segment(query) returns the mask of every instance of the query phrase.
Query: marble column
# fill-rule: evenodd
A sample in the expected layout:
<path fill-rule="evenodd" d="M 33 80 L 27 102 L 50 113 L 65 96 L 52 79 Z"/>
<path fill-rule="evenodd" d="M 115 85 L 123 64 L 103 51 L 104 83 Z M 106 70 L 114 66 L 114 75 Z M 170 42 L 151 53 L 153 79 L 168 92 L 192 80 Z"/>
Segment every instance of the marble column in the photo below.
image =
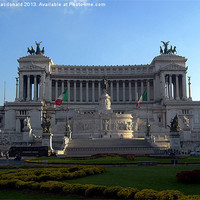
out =
<path fill-rule="evenodd" d="M 176 75 L 176 100 L 179 100 L 180 99 L 179 94 L 179 86 L 178 75 Z"/>
<path fill-rule="evenodd" d="M 117 85 L 117 102 L 119 102 L 119 81 L 117 79 L 116 83 Z"/>
<path fill-rule="evenodd" d="M 142 79 L 141 81 L 141 95 L 143 95 L 144 89 L 144 84 Z"/>
<path fill-rule="evenodd" d="M 125 81 L 124 79 L 122 83 L 123 85 L 123 102 L 125 102 L 125 93 L 126 95 L 125 90 Z"/>
<path fill-rule="evenodd" d="M 129 80 L 129 100 L 131 103 L 132 99 L 132 91 L 131 84 L 131 80 Z"/>
<path fill-rule="evenodd" d="M 165 78 L 165 97 L 168 98 L 169 98 L 169 88 L 168 77 L 170 76 L 166 75 Z"/>
<path fill-rule="evenodd" d="M 154 77 L 153 82 L 153 100 L 157 99 L 156 98 L 156 94 L 155 83 L 156 82 Z"/>
<path fill-rule="evenodd" d="M 161 95 L 162 99 L 165 99 L 165 77 L 164 73 L 161 73 L 160 81 L 161 85 Z M 155 90 L 155 87 L 154 88 Z"/>
<path fill-rule="evenodd" d="M 82 80 L 80 80 L 80 102 L 84 101 L 83 100 L 82 95 Z"/>
<path fill-rule="evenodd" d="M 19 74 L 19 99 L 22 100 L 23 100 L 23 89 L 24 91 L 23 82 L 24 82 L 23 79 L 23 75 L 21 74 Z"/>
<path fill-rule="evenodd" d="M 99 99 L 101 95 L 101 81 L 99 81 L 98 84 L 98 89 Z"/>
<path fill-rule="evenodd" d="M 27 75 L 27 88 L 28 94 L 27 92 L 28 96 L 27 94 L 27 100 L 30 101 L 30 75 Z"/>
<path fill-rule="evenodd" d="M 76 81 L 74 79 L 74 102 L 76 102 Z"/>
<path fill-rule="evenodd" d="M 95 102 L 95 81 L 93 79 L 92 84 L 92 102 Z"/>
<path fill-rule="evenodd" d="M 111 80 L 110 83 L 111 96 L 111 101 L 113 101 L 113 80 Z"/>
<path fill-rule="evenodd" d="M 89 84 L 87 80 L 86 81 L 86 102 L 89 102 L 89 90 L 88 92 L 89 88 Z"/>
<path fill-rule="evenodd" d="M 189 95 L 189 99 L 192 99 L 191 92 L 191 79 L 190 81 L 191 77 L 188 77 L 188 85 Z"/>
<path fill-rule="evenodd" d="M 40 77 L 39 88 L 40 86 L 39 93 L 39 98 L 41 101 L 44 97 L 44 77 L 42 74 Z"/>
<path fill-rule="evenodd" d="M 61 80 L 61 90 L 63 94 L 64 91 L 64 80 Z"/>
<path fill-rule="evenodd" d="M 19 80 L 17 76 L 16 78 L 16 97 L 15 99 L 17 102 L 18 98 L 18 94 Z"/>
<path fill-rule="evenodd" d="M 147 101 L 150 101 L 150 80 L 147 80 Z"/>
<path fill-rule="evenodd" d="M 52 81 L 54 80 L 50 79 L 49 82 L 49 96 L 51 102 L 52 100 Z"/>
<path fill-rule="evenodd" d="M 70 80 L 68 80 L 67 83 L 67 90 L 68 94 L 67 92 L 68 96 L 68 100 L 67 98 L 68 102 L 70 102 Z"/>
<path fill-rule="evenodd" d="M 137 80 L 135 80 L 135 101 L 138 101 L 138 93 Z"/>
<path fill-rule="evenodd" d="M 183 74 L 182 77 L 182 84 L 183 96 L 184 101 L 187 97 L 186 94 L 186 74 Z"/>
<path fill-rule="evenodd" d="M 169 78 L 169 99 L 172 99 L 172 75 L 170 73 Z"/>
<path fill-rule="evenodd" d="M 55 99 L 59 98 L 58 97 L 58 80 L 55 80 Z"/>
<path fill-rule="evenodd" d="M 34 75 L 34 101 L 38 100 L 37 99 L 37 75 Z"/>

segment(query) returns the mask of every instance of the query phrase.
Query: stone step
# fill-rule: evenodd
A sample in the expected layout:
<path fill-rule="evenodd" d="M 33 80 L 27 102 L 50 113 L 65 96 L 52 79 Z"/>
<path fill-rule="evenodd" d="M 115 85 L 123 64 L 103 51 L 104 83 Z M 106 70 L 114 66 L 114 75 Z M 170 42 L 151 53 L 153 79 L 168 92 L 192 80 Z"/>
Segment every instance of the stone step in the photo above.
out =
<path fill-rule="evenodd" d="M 76 140 L 71 140 L 69 143 L 68 148 L 79 147 L 151 147 L 151 146 L 146 140 L 142 139 L 74 139 Z"/>
<path fill-rule="evenodd" d="M 83 147 L 79 147 L 75 148 L 67 148 L 65 152 L 65 155 L 71 157 L 88 156 L 89 156 L 102 153 L 108 153 L 125 154 L 130 154 L 141 155 L 145 155 L 154 154 L 155 152 L 154 148 L 149 147 L 143 148 L 145 147 L 89 147 L 91 148 Z"/>

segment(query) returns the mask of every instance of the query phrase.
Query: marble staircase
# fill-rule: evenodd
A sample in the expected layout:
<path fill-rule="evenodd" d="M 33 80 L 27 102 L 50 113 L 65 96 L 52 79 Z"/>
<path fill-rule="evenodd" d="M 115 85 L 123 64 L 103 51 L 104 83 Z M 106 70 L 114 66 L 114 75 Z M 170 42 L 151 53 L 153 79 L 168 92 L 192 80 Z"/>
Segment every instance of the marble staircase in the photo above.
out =
<path fill-rule="evenodd" d="M 68 146 L 65 152 L 66 157 L 67 156 L 75 157 L 82 156 L 90 156 L 96 154 L 103 153 L 107 153 L 128 154 L 134 154 L 138 155 L 151 154 L 155 154 L 156 148 L 151 146 L 151 145 L 147 140 L 143 139 L 77 139 L 75 140 L 71 140 L 68 144 Z"/>

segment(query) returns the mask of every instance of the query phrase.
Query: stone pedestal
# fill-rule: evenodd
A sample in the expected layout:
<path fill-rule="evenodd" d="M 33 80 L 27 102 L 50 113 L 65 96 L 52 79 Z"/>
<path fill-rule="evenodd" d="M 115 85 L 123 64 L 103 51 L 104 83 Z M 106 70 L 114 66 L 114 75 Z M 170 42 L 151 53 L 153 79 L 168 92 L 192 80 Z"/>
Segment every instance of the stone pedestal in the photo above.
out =
<path fill-rule="evenodd" d="M 181 149 L 180 140 L 180 136 L 179 132 L 170 132 L 169 140 L 170 142 L 170 148 L 173 150 L 180 150 Z"/>
<path fill-rule="evenodd" d="M 33 140 L 33 138 L 31 134 L 29 133 L 31 132 L 23 132 L 23 141 L 26 142 L 32 142 Z"/>
<path fill-rule="evenodd" d="M 51 150 L 52 148 L 52 138 L 53 134 L 51 133 L 43 133 L 42 136 L 42 146 L 46 146 L 50 147 Z"/>

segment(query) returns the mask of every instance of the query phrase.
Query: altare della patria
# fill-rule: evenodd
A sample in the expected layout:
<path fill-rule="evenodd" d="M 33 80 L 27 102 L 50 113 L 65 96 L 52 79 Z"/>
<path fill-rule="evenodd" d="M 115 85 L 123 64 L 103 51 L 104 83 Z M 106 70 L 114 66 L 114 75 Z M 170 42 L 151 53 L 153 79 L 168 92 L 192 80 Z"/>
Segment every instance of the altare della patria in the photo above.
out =
<path fill-rule="evenodd" d="M 140 154 L 160 154 L 169 150 L 186 152 L 200 150 L 200 101 L 193 101 L 191 94 L 191 83 L 190 79 L 187 75 L 188 68 L 186 65 L 187 58 L 177 55 L 176 46 L 169 47 L 169 42 L 162 41 L 162 46 L 160 46 L 160 55 L 154 57 L 150 64 L 138 65 L 83 66 L 73 65 L 64 65 L 54 64 L 52 58 L 45 56 L 45 47 L 40 47 L 43 42 L 36 42 L 36 50 L 33 46 L 26 51 L 29 55 L 18 58 L 18 76 L 16 79 L 16 99 L 12 102 L 6 102 L 0 108 L 0 149 L 7 150 L 11 147 L 41 147 L 46 146 L 58 155 L 75 156 L 87 156 L 99 153 Z M 188 78 L 188 84 L 185 83 Z"/>

